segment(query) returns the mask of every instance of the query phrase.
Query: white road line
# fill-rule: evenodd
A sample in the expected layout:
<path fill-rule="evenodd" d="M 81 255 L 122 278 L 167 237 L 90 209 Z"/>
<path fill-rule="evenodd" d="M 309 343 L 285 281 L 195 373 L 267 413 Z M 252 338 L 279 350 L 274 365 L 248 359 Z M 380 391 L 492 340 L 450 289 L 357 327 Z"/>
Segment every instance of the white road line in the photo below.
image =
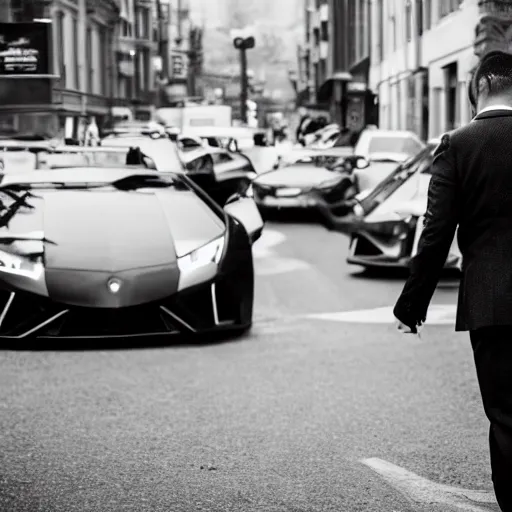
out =
<path fill-rule="evenodd" d="M 312 319 L 338 322 L 375 324 L 393 324 L 396 320 L 393 314 L 393 307 L 384 307 L 364 310 L 335 312 L 314 314 L 307 315 Z M 451 304 L 446 305 L 431 305 L 428 311 L 426 325 L 454 325 L 456 314 L 456 306 Z"/>
<path fill-rule="evenodd" d="M 304 270 L 311 268 L 309 264 L 301 260 L 290 258 L 281 257 L 272 249 L 286 241 L 286 237 L 282 232 L 275 230 L 268 230 L 264 229 L 262 236 L 253 246 L 253 254 L 256 276 L 269 276 Z"/>
<path fill-rule="evenodd" d="M 273 254 L 272 249 L 276 246 L 282 244 L 286 240 L 286 236 L 282 232 L 275 230 L 268 230 L 264 228 L 262 235 L 259 240 L 255 242 L 252 249 L 254 258 L 264 258 L 269 256 Z"/>
<path fill-rule="evenodd" d="M 464 489 L 436 483 L 384 460 L 376 458 L 371 458 L 360 461 L 380 475 L 390 485 L 403 494 L 419 504 L 432 505 L 442 505 L 470 512 L 487 512 L 491 509 L 482 507 L 475 504 L 496 504 L 494 492 Z"/>
<path fill-rule="evenodd" d="M 309 264 L 303 261 L 289 258 L 269 257 L 268 258 L 256 261 L 255 262 L 255 274 L 258 276 L 269 276 L 310 269 L 311 267 Z"/>

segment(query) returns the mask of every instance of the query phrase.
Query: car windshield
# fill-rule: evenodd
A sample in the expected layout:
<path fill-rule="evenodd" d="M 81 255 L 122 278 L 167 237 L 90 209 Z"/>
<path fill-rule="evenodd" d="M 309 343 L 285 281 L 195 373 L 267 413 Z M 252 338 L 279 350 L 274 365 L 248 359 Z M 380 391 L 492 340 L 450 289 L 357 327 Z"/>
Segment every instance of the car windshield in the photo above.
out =
<path fill-rule="evenodd" d="M 288 168 L 293 167 L 308 167 L 331 168 L 340 158 L 340 156 L 326 155 L 305 155 L 289 161 L 284 161 L 284 167 Z"/>
<path fill-rule="evenodd" d="M 365 214 L 368 214 L 380 205 L 388 198 L 399 188 L 414 175 L 418 173 L 431 174 L 432 155 L 436 145 L 428 144 L 427 148 L 400 165 L 387 177 L 374 188 L 369 195 L 362 199 L 360 203 Z"/>
<path fill-rule="evenodd" d="M 425 147 L 421 142 L 410 136 L 388 136 L 375 134 L 371 137 L 369 145 L 369 155 L 371 159 L 373 155 L 377 156 L 378 154 L 389 153 L 406 154 L 411 156 L 416 155 Z"/>

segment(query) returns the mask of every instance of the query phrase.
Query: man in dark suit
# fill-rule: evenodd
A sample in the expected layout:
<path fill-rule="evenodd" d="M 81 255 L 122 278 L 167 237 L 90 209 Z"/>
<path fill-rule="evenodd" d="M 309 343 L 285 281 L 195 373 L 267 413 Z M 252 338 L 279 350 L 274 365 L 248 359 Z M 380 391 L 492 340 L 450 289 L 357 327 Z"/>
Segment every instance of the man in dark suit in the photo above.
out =
<path fill-rule="evenodd" d="M 474 108 L 478 113 L 471 123 L 443 136 L 434 158 L 424 227 L 417 255 L 412 262 L 410 275 L 394 309 L 400 332 L 415 333 L 426 320 L 428 307 L 435 290 L 457 228 L 459 245 L 463 258 L 456 322 L 456 331 L 469 331 L 485 413 L 490 421 L 490 447 L 493 481 L 498 503 L 503 511 L 512 512 L 512 55 L 500 52 L 492 52 L 483 58 L 472 80 L 470 97 Z"/>

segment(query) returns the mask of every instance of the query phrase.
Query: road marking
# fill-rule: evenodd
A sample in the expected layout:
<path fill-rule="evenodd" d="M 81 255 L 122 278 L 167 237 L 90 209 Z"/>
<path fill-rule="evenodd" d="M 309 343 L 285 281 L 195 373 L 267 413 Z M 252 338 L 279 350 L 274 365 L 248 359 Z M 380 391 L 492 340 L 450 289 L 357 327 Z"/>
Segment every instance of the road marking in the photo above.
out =
<path fill-rule="evenodd" d="M 311 268 L 309 264 L 303 261 L 290 258 L 270 257 L 255 262 L 255 273 L 260 276 L 269 276 L 310 269 Z"/>
<path fill-rule="evenodd" d="M 459 488 L 442 484 L 438 484 L 400 467 L 381 459 L 375 458 L 370 458 L 360 461 L 365 465 L 369 467 L 377 473 L 393 487 L 400 492 L 420 504 L 431 505 L 440 505 L 454 507 L 465 511 L 478 512 L 487 512 L 491 509 L 476 505 L 477 503 L 484 504 L 496 504 L 496 500 L 492 491 L 473 490 Z"/>
<path fill-rule="evenodd" d="M 256 275 L 263 276 L 268 276 L 310 269 L 311 265 L 301 260 L 290 258 L 281 257 L 272 249 L 286 241 L 286 237 L 282 232 L 275 230 L 268 230 L 264 229 L 262 236 L 253 246 L 253 255 Z"/>
<path fill-rule="evenodd" d="M 393 312 L 393 307 L 383 307 L 379 308 L 369 309 L 364 310 L 336 312 L 313 314 L 307 315 L 309 318 L 328 321 L 353 323 L 378 324 L 392 324 L 396 322 Z M 426 325 L 454 325 L 456 316 L 456 306 L 452 304 L 444 305 L 431 305 L 428 311 Z"/>
<path fill-rule="evenodd" d="M 274 254 L 272 250 L 275 246 L 282 244 L 286 240 L 286 236 L 281 232 L 276 230 L 272 230 L 264 228 L 260 239 L 255 242 L 252 249 L 254 258 L 264 258 L 270 256 Z"/>

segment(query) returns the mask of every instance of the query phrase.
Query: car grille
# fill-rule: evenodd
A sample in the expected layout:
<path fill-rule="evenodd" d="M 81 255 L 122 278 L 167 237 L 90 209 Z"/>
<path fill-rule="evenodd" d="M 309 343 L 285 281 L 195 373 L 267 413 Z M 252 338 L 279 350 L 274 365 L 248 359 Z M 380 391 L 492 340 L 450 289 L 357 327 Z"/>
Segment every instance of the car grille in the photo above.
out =
<path fill-rule="evenodd" d="M 233 315 L 236 305 L 229 303 L 229 297 L 222 296 L 222 282 L 215 284 L 208 284 L 189 291 L 183 292 L 163 300 L 143 305 L 120 308 L 95 308 L 71 306 L 54 302 L 47 298 L 23 292 L 14 292 L 0 291 L 0 338 L 32 338 L 37 337 L 48 338 L 96 338 L 125 337 L 164 334 L 192 334 L 219 327 L 233 325 L 236 320 Z"/>

